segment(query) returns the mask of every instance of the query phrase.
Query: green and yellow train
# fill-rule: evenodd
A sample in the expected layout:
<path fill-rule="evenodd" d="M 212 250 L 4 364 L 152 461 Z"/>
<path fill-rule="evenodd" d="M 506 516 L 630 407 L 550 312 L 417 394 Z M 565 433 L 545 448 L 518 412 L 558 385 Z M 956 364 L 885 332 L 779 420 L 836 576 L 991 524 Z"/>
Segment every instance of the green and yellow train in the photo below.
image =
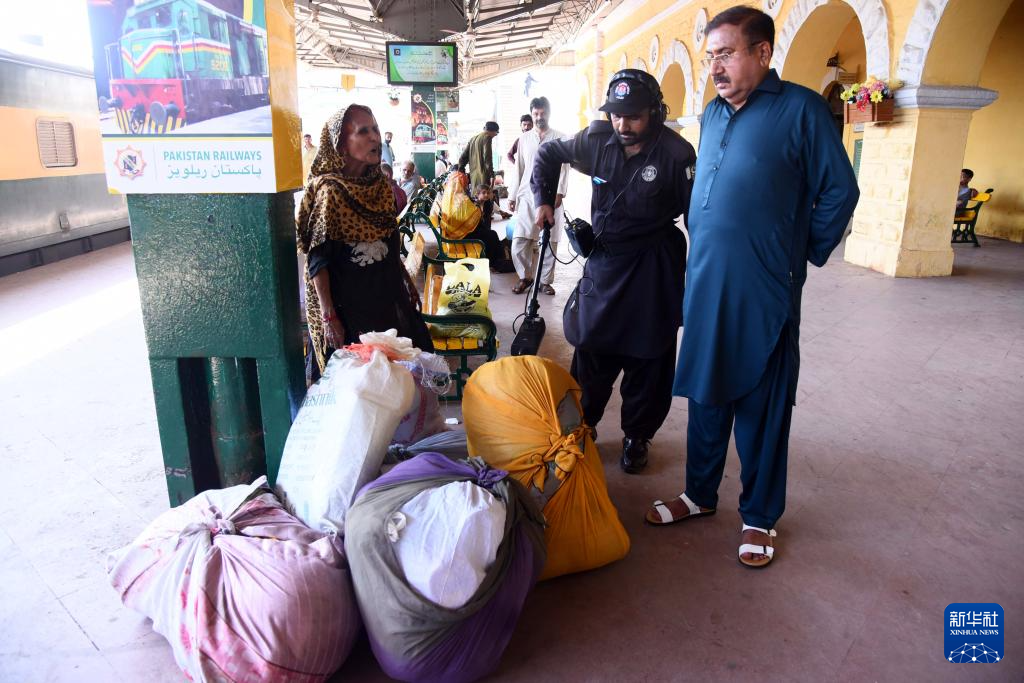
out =
<path fill-rule="evenodd" d="M 105 48 L 109 77 L 109 97 L 100 97 L 100 110 L 113 109 L 120 130 L 128 134 L 166 133 L 197 122 L 269 104 L 267 41 L 263 0 L 144 0 L 128 8 L 123 19 L 120 38 Z"/>

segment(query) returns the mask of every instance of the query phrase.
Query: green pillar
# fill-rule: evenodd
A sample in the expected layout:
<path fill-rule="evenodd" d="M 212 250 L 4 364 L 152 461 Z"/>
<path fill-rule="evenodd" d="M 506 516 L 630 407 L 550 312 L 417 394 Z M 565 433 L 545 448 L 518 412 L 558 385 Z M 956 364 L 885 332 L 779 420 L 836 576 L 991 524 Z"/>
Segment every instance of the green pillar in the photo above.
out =
<path fill-rule="evenodd" d="M 435 153 L 427 152 L 415 152 L 412 156 L 416 167 L 416 171 L 428 182 L 435 178 Z"/>
<path fill-rule="evenodd" d="M 128 203 L 145 330 L 150 358 L 157 415 L 171 503 L 177 505 L 204 489 L 246 483 L 263 473 L 276 479 L 287 431 L 305 393 L 294 235 L 294 203 L 291 191 L 272 194 L 128 195 Z"/>

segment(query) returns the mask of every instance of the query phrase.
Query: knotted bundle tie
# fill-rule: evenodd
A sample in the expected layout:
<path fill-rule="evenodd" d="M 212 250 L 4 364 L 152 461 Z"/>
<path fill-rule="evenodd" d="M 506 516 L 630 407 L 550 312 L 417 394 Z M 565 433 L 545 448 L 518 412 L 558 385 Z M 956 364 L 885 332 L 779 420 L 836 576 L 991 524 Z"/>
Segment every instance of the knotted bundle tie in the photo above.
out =
<path fill-rule="evenodd" d="M 530 458 L 530 462 L 536 469 L 531 479 L 531 484 L 539 490 L 543 490 L 547 475 L 547 463 L 555 463 L 555 474 L 559 481 L 564 481 L 575 468 L 578 461 L 584 457 L 583 446 L 587 428 L 581 425 L 567 435 L 553 434 L 549 435 L 549 447 L 544 454 L 536 453 Z"/>

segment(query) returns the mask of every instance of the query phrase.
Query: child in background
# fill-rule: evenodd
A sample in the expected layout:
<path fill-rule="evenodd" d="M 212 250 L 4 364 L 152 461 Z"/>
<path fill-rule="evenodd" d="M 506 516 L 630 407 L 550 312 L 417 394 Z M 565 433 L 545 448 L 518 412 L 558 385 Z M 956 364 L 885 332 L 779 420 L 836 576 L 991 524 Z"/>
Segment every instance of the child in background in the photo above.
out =
<path fill-rule="evenodd" d="M 477 188 L 474 200 L 482 209 L 481 219 L 475 229 L 465 238 L 479 240 L 484 243 L 485 252 L 490 264 L 491 269 L 500 273 L 511 272 L 515 269 L 506 254 L 505 244 L 492 229 L 493 191 L 488 185 Z"/>
<path fill-rule="evenodd" d="M 968 186 L 974 176 L 974 172 L 970 169 L 964 168 L 961 172 L 957 198 L 956 210 L 961 211 L 965 209 L 968 201 L 975 198 L 978 193 L 977 190 Z"/>

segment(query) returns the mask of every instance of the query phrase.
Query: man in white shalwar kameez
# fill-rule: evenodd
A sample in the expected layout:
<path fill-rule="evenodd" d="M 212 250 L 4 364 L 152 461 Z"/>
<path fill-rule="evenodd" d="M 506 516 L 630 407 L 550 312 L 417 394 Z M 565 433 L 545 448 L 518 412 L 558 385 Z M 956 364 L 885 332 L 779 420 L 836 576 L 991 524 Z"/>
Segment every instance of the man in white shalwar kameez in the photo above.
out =
<path fill-rule="evenodd" d="M 514 214 L 515 226 L 512 243 L 512 259 L 520 281 L 512 288 L 514 293 L 523 293 L 533 283 L 537 268 L 541 231 L 535 226 L 536 210 L 530 183 L 534 163 L 538 149 L 544 142 L 562 137 L 562 133 L 549 128 L 550 104 L 546 97 L 537 97 L 531 101 L 530 110 L 534 123 L 533 129 L 522 134 L 519 139 L 514 179 L 509 189 L 510 209 Z M 557 248 L 563 230 L 564 214 L 561 204 L 566 192 L 568 177 L 568 164 L 563 164 L 558 183 L 555 205 L 555 221 L 551 231 L 550 250 L 545 255 L 540 290 L 544 294 L 552 295 L 556 292 L 552 286 Z"/>

